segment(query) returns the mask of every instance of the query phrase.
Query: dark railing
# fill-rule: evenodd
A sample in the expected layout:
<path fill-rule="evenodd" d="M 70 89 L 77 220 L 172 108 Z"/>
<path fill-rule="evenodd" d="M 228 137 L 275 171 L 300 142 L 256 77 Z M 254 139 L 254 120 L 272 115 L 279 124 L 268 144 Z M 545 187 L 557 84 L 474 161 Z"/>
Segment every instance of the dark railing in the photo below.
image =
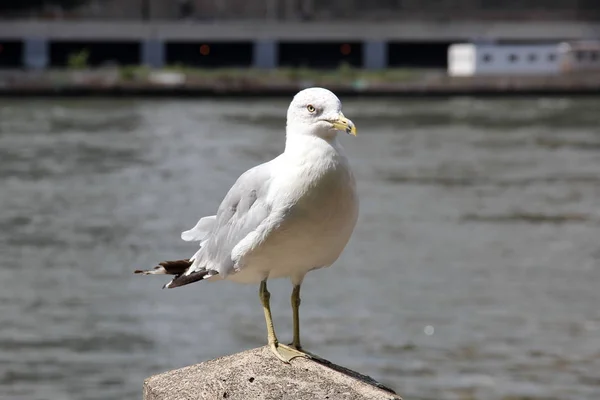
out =
<path fill-rule="evenodd" d="M 17 0 L 6 0 L 6 5 L 12 1 L 21 6 L 11 9 L 5 6 L 0 7 L 0 18 L 17 18 L 21 17 L 48 19 L 110 19 L 171 20 L 184 19 L 201 21 L 208 20 L 258 19 L 277 20 L 388 20 L 392 19 L 459 20 L 588 20 L 593 21 L 600 20 L 600 0 L 337 0 L 76 0 L 56 0 L 45 2 L 46 6 L 42 8 L 25 9 Z M 67 6 L 79 3 L 84 3 L 71 9 Z M 47 6 L 51 3 L 64 3 L 66 7 L 54 4 Z"/>

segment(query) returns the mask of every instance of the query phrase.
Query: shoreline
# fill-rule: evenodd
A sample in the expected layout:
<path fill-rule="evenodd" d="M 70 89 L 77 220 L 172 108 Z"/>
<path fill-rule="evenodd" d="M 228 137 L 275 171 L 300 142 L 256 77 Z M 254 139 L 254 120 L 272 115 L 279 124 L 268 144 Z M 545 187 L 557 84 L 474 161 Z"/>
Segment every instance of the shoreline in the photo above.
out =
<path fill-rule="evenodd" d="M 498 76 L 448 77 L 445 72 L 437 70 L 393 70 L 369 71 L 347 68 L 331 71 L 320 71 L 301 69 L 287 69 L 268 71 L 238 69 L 208 70 L 178 68 L 161 70 L 149 70 L 142 67 L 126 67 L 102 69 L 30 71 L 0 71 L 0 98 L 56 97 L 132 97 L 163 98 L 288 97 L 307 87 L 314 86 L 325 87 L 344 97 L 365 97 L 430 98 L 465 96 L 489 97 L 574 96 L 600 96 L 600 71 L 581 72 L 574 74 L 535 76 Z"/>
<path fill-rule="evenodd" d="M 0 89 L 0 99 L 55 98 L 141 98 L 152 99 L 175 98 L 183 99 L 222 98 L 286 98 L 294 95 L 305 87 L 299 87 L 295 89 L 232 90 L 228 91 L 205 89 L 159 89 L 147 88 L 134 90 L 130 88 L 109 88 L 105 89 L 91 88 L 72 88 L 56 90 L 51 89 L 21 90 L 10 91 Z M 514 97 L 524 98 L 529 97 L 577 97 L 600 96 L 600 88 L 593 90 L 528 90 L 508 91 L 486 90 L 449 90 L 421 91 L 401 90 L 379 91 L 372 90 L 360 91 L 349 89 L 338 89 L 328 86 L 336 95 L 346 97 L 391 98 L 407 98 L 434 99 L 438 98 L 459 97 L 509 98 Z"/>

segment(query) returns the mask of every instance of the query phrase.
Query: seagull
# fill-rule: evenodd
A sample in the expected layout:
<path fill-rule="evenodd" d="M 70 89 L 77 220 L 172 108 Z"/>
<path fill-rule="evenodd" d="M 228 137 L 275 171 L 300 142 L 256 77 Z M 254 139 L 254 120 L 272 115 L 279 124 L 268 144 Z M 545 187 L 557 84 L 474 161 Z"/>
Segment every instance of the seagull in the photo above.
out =
<path fill-rule="evenodd" d="M 348 159 L 338 139 L 338 131 L 356 136 L 356 126 L 342 114 L 342 105 L 337 96 L 327 89 L 315 87 L 302 90 L 295 95 L 287 111 L 286 138 L 284 152 L 270 161 L 251 168 L 240 176 L 224 198 L 215 215 L 202 217 L 195 226 L 181 234 L 182 240 L 199 242 L 200 248 L 191 258 L 164 262 L 150 270 L 135 270 L 136 274 L 153 275 L 167 274 L 175 276 L 163 288 L 173 288 L 204 280 L 213 281 L 226 279 L 238 283 L 259 284 L 259 294 L 266 321 L 268 344 L 273 353 L 282 361 L 288 363 L 295 357 L 317 358 L 301 348 L 299 322 L 300 288 L 305 276 L 309 271 L 330 266 L 337 260 L 351 237 L 358 217 L 358 200 L 355 181 Z M 275 333 L 270 307 L 270 294 L 267 288 L 267 279 L 290 277 L 293 288 L 291 298 L 293 321 L 293 342 L 289 345 L 280 344 Z"/>

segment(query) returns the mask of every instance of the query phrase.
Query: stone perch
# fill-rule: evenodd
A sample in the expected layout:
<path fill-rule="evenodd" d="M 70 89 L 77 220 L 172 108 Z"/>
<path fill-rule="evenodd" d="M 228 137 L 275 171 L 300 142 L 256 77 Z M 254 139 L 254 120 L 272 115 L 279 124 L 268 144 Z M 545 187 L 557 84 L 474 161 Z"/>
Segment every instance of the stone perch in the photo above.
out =
<path fill-rule="evenodd" d="M 262 347 L 152 376 L 144 381 L 143 400 L 172 400 L 205 399 L 256 400 L 263 399 L 282 400 L 325 399 L 362 400 L 366 399 L 389 400 L 402 400 L 394 391 L 366 376 L 326 361 L 309 360 L 304 358 L 294 358 L 289 365 L 282 362 L 275 357 L 268 347 Z"/>

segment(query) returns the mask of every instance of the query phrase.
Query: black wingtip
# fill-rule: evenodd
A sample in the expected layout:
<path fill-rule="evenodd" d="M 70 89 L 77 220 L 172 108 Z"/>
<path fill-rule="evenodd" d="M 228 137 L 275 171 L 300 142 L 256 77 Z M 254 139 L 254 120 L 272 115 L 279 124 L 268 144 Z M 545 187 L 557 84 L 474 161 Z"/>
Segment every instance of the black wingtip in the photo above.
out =
<path fill-rule="evenodd" d="M 175 277 L 173 279 L 163 287 L 169 289 L 186 285 L 194 282 L 203 280 L 211 277 L 218 274 L 216 271 L 199 270 L 188 275 L 183 274 Z"/>

